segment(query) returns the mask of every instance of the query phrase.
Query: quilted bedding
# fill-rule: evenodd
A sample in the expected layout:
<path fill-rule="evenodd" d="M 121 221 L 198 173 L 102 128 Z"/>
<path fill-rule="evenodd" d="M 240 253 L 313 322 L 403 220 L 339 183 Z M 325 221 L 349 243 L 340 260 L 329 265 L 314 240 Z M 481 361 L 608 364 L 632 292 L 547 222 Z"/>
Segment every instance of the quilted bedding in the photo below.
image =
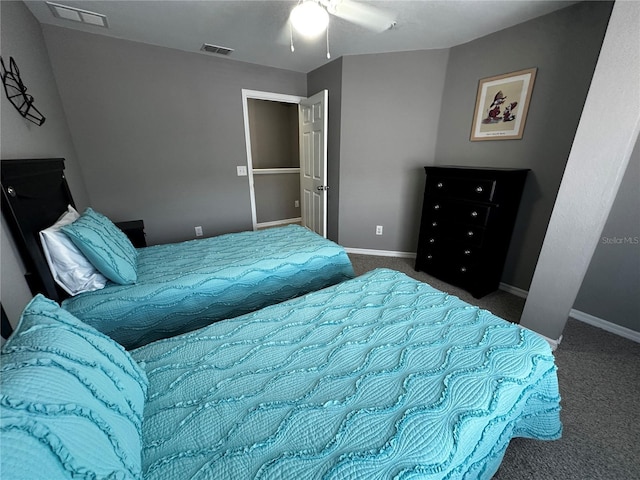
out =
<path fill-rule="evenodd" d="M 561 436 L 559 396 L 554 359 L 547 343 L 540 336 L 395 271 L 379 269 L 357 278 L 265 309 L 131 351 L 148 376 L 149 389 L 144 411 L 142 465 L 144 479 L 295 479 L 455 478 L 488 479 L 495 473 L 511 438 L 519 436 L 551 441 Z"/>
<path fill-rule="evenodd" d="M 354 276 L 350 260 L 342 247 L 300 226 L 290 226 L 253 232 L 242 232 L 205 239 L 138 249 L 137 264 L 137 283 L 133 285 L 108 284 L 104 289 L 84 293 L 66 300 L 61 305 L 76 317 L 106 334 L 127 348 L 133 348 L 163 338 L 190 331 L 224 318 L 230 318 L 340 282 Z"/>

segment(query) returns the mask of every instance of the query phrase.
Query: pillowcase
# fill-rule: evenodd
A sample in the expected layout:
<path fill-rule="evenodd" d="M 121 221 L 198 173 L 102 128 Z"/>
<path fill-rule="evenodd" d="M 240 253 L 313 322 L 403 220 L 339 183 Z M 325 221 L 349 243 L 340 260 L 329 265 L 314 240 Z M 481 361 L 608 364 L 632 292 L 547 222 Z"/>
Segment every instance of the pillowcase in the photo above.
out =
<path fill-rule="evenodd" d="M 17 328 L 2 349 L 2 364 L 0 382 L 0 431 L 2 447 L 0 458 L 0 470 L 5 478 L 141 478 L 142 426 L 143 409 L 148 385 L 146 374 L 122 347 L 108 337 L 78 320 L 55 303 L 38 294 L 25 308 Z"/>
<path fill-rule="evenodd" d="M 80 293 L 104 288 L 107 280 L 89 261 L 73 243 L 69 237 L 60 230 L 62 226 L 69 225 L 80 217 L 79 213 L 69 204 L 67 211 L 50 227 L 39 232 L 41 242 L 47 262 L 53 277 L 57 284 L 70 295 L 74 296 Z"/>
<path fill-rule="evenodd" d="M 69 225 L 61 227 L 62 231 L 70 237 L 72 241 L 94 266 L 99 271 L 107 278 L 118 284 L 134 284 L 137 279 L 137 253 L 127 236 L 106 217 L 90 208 L 87 208 L 80 218 Z"/>

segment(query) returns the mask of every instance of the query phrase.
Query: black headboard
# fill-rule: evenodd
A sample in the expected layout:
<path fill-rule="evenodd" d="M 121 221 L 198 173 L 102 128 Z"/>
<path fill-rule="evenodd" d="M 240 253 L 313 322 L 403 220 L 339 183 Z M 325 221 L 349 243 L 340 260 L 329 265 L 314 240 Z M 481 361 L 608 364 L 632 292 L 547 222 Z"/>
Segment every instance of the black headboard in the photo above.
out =
<path fill-rule="evenodd" d="M 64 175 L 64 158 L 53 159 L 1 160 L 2 211 L 26 269 L 25 277 L 33 295 L 40 293 L 58 302 L 68 296 L 55 282 L 51 274 L 40 243 L 39 232 L 53 224 L 66 211 L 68 204 L 76 207 Z"/>
<path fill-rule="evenodd" d="M 1 304 L 0 305 L 0 315 L 1 313 L 0 322 L 0 332 L 3 339 L 7 340 L 13 331 L 13 328 L 10 323 Z"/>

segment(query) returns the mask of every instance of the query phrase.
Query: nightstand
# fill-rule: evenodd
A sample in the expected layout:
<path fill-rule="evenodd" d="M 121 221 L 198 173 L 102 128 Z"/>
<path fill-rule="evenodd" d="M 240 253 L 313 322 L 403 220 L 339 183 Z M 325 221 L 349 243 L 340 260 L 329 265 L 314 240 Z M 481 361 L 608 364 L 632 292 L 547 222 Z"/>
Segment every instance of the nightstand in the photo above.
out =
<path fill-rule="evenodd" d="M 135 248 L 141 248 L 147 246 L 144 229 L 144 224 L 143 220 L 135 220 L 131 221 L 118 222 L 114 224 L 125 233 Z"/>

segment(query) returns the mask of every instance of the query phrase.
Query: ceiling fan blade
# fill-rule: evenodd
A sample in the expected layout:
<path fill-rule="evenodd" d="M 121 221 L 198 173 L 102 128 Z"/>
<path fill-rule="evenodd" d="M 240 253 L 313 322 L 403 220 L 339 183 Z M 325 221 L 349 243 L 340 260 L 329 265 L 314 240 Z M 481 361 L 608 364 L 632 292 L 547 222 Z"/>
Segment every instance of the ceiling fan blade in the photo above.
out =
<path fill-rule="evenodd" d="M 380 32 L 387 30 L 395 24 L 395 15 L 389 12 L 367 4 L 350 0 L 332 0 L 329 4 L 327 8 L 330 13 L 338 17 L 373 31 Z"/>

